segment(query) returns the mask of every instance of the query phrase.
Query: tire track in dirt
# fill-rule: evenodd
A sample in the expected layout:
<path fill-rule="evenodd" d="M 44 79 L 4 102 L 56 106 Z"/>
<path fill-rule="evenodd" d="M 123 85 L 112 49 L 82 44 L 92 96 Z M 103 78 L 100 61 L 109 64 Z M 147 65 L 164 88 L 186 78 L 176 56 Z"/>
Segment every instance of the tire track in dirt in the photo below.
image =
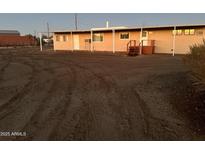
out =
<path fill-rule="evenodd" d="M 0 106 L 0 120 L 4 118 L 9 114 L 11 113 L 22 103 L 21 100 L 31 89 L 31 88 L 34 83 L 34 79 L 36 72 L 36 68 L 35 70 L 34 65 L 26 62 L 23 62 L 23 64 L 25 64 L 31 68 L 32 69 L 32 73 L 30 79 L 19 92 L 18 92 L 5 103 Z"/>
<path fill-rule="evenodd" d="M 136 135 L 134 131 L 132 130 L 136 129 L 135 126 L 137 126 L 133 123 L 136 122 L 134 117 L 139 116 L 142 112 L 143 114 L 144 115 L 140 115 L 144 122 L 143 121 L 144 133 L 144 137 L 147 137 L 149 123 L 148 122 L 145 112 L 148 110 L 144 111 L 145 109 L 146 108 L 142 108 L 140 107 L 142 106 L 135 106 L 138 105 L 134 103 L 138 103 L 142 101 L 134 96 L 133 97 L 133 93 L 130 89 L 129 91 L 129 87 L 122 87 L 118 86 L 118 85 L 112 76 L 108 73 L 106 73 L 106 70 L 101 68 L 102 71 L 103 69 L 103 74 L 97 74 L 97 75 L 101 80 L 103 84 L 106 84 L 110 92 L 113 89 L 117 99 L 116 100 L 114 100 L 120 102 L 117 104 L 114 102 L 109 102 L 109 104 L 112 109 L 119 117 L 116 119 L 121 126 L 121 128 L 122 132 L 118 134 L 124 134 L 121 137 L 122 140 L 130 140 L 135 139 Z M 141 108 L 141 111 L 139 114 L 137 114 L 139 110 L 139 107 Z M 132 97 L 131 101 L 129 101 L 129 97 Z M 104 77 L 102 76 L 106 76 L 106 78 Z M 134 112 L 133 110 L 134 108 Z"/>
<path fill-rule="evenodd" d="M 66 124 L 71 122 L 70 126 L 71 125 L 73 125 L 73 126 L 70 131 L 69 136 L 73 136 L 71 137 L 69 137 L 69 139 L 73 140 L 77 139 L 80 140 L 86 139 L 86 137 L 89 131 L 88 124 L 91 118 L 92 120 L 94 119 L 94 115 L 89 111 L 93 110 L 89 107 L 89 103 L 85 102 L 80 102 L 82 103 L 79 108 L 77 108 L 73 115 L 65 116 L 68 118 L 63 121 L 58 121 L 60 122 L 56 125 L 59 127 L 53 129 L 53 130 L 51 133 L 49 138 L 52 139 L 56 139 L 57 136 L 58 138 L 59 133 L 58 129 L 59 130 L 63 129 L 63 128 Z M 67 65 L 71 63 L 67 63 L 69 62 L 63 63 L 62 61 L 59 63 L 64 64 L 65 64 L 65 67 L 71 66 L 74 64 L 70 65 Z M 80 117 L 77 123 L 73 122 L 76 117 Z M 62 140 L 63 137 L 64 139 L 68 139 L 68 138 L 62 135 L 60 135 Z M 61 112 L 63 112 L 67 111 L 67 107 L 65 107 L 63 111 Z M 76 73 L 72 71 L 72 75 L 73 74 L 76 74 Z M 77 77 L 74 75 L 74 79 Z M 85 86 L 81 86 L 82 89 Z M 64 129 L 68 129 L 69 128 L 64 128 Z M 61 104 L 62 106 L 65 104 Z M 74 71 L 76 69 L 75 67 Z M 88 82 L 84 83 L 87 84 L 87 83 Z M 81 128 L 82 126 L 83 128 L 83 129 Z M 91 74 L 86 74 L 89 75 Z M 71 68 L 72 70 L 72 67 Z"/>
<path fill-rule="evenodd" d="M 48 138 L 50 140 L 62 140 L 62 137 L 66 131 L 63 131 L 62 127 L 63 128 L 65 124 L 66 123 L 64 123 L 67 116 L 68 109 L 71 104 L 71 101 L 74 89 L 76 85 L 76 80 L 77 76 L 76 71 L 72 66 L 69 66 L 68 75 L 72 76 L 71 77 L 71 81 L 67 83 L 72 83 L 66 89 L 65 100 L 63 104 L 61 104 L 61 108 L 60 108 L 57 116 L 58 118 L 58 120 L 52 129 Z M 64 62 L 65 66 L 66 68 L 67 66 Z"/>
<path fill-rule="evenodd" d="M 50 95 L 52 95 L 53 92 L 55 88 L 57 83 L 56 84 L 55 80 L 52 80 L 51 86 L 50 87 L 48 91 L 46 96 L 44 96 L 43 100 L 40 102 L 38 103 L 40 103 L 38 107 L 34 112 L 29 119 L 28 123 L 25 123 L 21 130 L 23 133 L 23 131 L 27 131 L 29 128 L 33 130 L 36 130 L 38 124 L 38 120 L 41 119 L 41 116 L 40 116 L 42 113 L 46 108 L 47 104 L 44 104 L 47 99 L 49 99 Z M 32 140 L 32 137 L 30 136 L 28 137 L 23 138 L 27 140 Z M 30 131 L 28 135 L 31 133 Z M 54 71 L 50 71 L 52 72 Z M 52 74 L 54 73 L 50 73 Z"/>
<path fill-rule="evenodd" d="M 122 121 L 118 123 L 127 123 L 125 122 L 121 122 L 125 119 L 128 119 L 127 120 L 128 126 L 127 130 L 124 130 L 124 137 L 122 138 L 133 139 L 133 134 L 130 134 L 129 129 L 133 129 L 135 128 L 132 128 L 133 122 L 131 121 L 135 119 L 131 118 L 132 116 L 133 118 L 132 111 L 130 114 L 129 110 L 136 106 L 136 108 L 140 107 L 141 113 L 141 117 L 143 118 L 144 124 L 144 139 L 153 140 L 151 139 L 156 139 L 156 135 L 155 138 L 150 130 L 151 124 L 153 128 L 153 125 L 158 124 L 163 130 L 162 134 L 163 133 L 165 132 L 169 132 L 169 133 L 168 137 L 171 139 L 176 139 L 179 137 L 176 132 L 171 129 L 173 128 L 169 128 L 170 126 L 175 125 L 179 126 L 180 124 L 176 122 L 170 122 L 166 120 L 157 118 L 152 116 L 149 109 L 144 101 L 133 87 L 126 89 L 126 93 L 133 96 L 130 97 L 133 97 L 132 101 L 130 101 L 128 102 L 132 104 L 127 104 L 127 103 L 125 99 L 127 99 L 122 97 L 125 93 L 125 89 L 121 91 L 122 88 L 118 86 L 114 80 L 110 75 L 106 74 L 106 79 L 102 76 L 105 76 L 105 74 L 97 74 L 94 72 L 93 72 L 87 68 L 80 66 L 82 69 L 87 69 L 93 73 L 103 84 L 107 85 L 108 89 L 109 90 L 114 89 L 116 93 L 119 97 L 121 101 L 121 102 L 120 106 L 118 106 L 114 105 L 113 110 L 119 109 L 118 110 L 117 112 L 121 115 L 125 114 L 126 112 L 127 111 L 123 111 L 126 107 L 128 112 L 127 113 L 128 117 L 126 118 L 126 116 L 124 117 L 125 118 L 121 117 Z M 139 104 L 138 105 L 137 107 L 135 103 Z M 107 71 L 103 70 L 104 73 Z M 113 106 L 113 104 L 109 104 L 112 106 Z M 125 125 L 127 124 L 123 124 L 121 125 Z M 77 66 L 77 64 L 74 65 Z M 100 68 L 101 70 L 103 69 L 101 68 Z M 126 103 L 126 104 L 124 103 L 125 101 Z"/>
<path fill-rule="evenodd" d="M 131 86 L 132 91 L 133 91 L 139 100 L 139 105 L 140 105 L 144 112 L 145 117 L 147 117 L 147 132 L 149 137 L 148 140 L 177 140 L 180 138 L 187 138 L 187 136 L 186 135 L 181 132 L 186 129 L 187 129 L 187 127 L 185 123 L 181 123 L 179 120 L 171 119 L 163 119 L 163 116 L 162 118 L 156 117 L 152 114 L 150 109 L 146 104 L 150 103 L 145 101 L 144 101 L 140 95 L 142 94 L 140 91 L 141 88 L 137 85 L 133 86 L 135 85 Z M 149 83 L 148 81 L 155 77 L 152 75 L 145 79 L 148 82 L 143 81 L 143 86 L 147 87 L 150 87 L 147 85 L 151 85 L 154 86 L 154 84 L 153 83 Z M 146 94 L 146 90 L 145 89 L 141 89 L 145 92 Z M 165 93 L 164 91 L 164 95 L 168 95 Z M 147 89 L 151 90 L 149 88 Z M 164 84 L 166 85 L 165 82 Z M 168 97 L 170 96 L 165 96 Z M 181 135 L 183 134 L 183 136 Z"/>
<path fill-rule="evenodd" d="M 144 140 L 158 140 L 163 139 L 172 140 L 176 140 L 181 137 L 181 134 L 177 134 L 178 128 L 186 128 L 186 125 L 178 122 L 176 121 L 171 121 L 155 117 L 151 114 L 150 110 L 146 104 L 146 103 L 141 97 L 139 93 L 137 92 L 136 87 L 132 86 L 126 89 L 125 90 L 118 86 L 114 79 L 111 76 L 107 76 L 108 78 L 111 77 L 110 79 L 109 79 L 112 84 L 110 85 L 116 85 L 114 86 L 113 86 L 119 94 L 121 96 L 125 95 L 126 93 L 131 97 L 132 97 L 131 101 L 124 103 L 124 101 L 122 101 L 121 105 L 123 105 L 119 108 L 128 108 L 128 111 L 131 111 L 133 107 L 134 108 L 136 107 L 136 108 L 140 107 L 141 112 L 144 123 Z M 156 125 L 160 127 L 158 129 L 162 129 L 160 130 L 162 131 L 155 134 L 151 131 L 151 128 L 157 129 Z M 135 112 L 130 112 L 131 115 L 128 119 L 129 126 L 132 127 L 132 119 L 133 121 L 132 114 Z M 135 106 L 137 105 L 135 104 L 136 102 L 139 106 Z M 123 100 L 123 98 L 122 96 L 121 99 L 119 100 Z M 114 107 L 115 110 L 118 107 Z M 128 101 L 128 98 L 125 98 L 124 100 L 127 99 Z M 129 140 L 133 138 L 131 136 L 131 138 Z M 102 71 L 105 72 L 105 70 Z M 124 136 L 129 136 L 127 135 L 126 135 Z"/>
<path fill-rule="evenodd" d="M 124 129 L 123 132 L 124 136 L 120 138 L 126 139 L 125 138 L 129 139 L 134 137 L 130 134 L 129 130 L 132 126 L 131 122 L 129 119 L 130 115 L 128 110 L 127 113 L 129 117 L 126 117 L 126 121 L 125 118 L 123 116 L 125 113 L 124 109 L 127 108 L 127 104 L 122 103 L 123 101 L 127 101 L 123 98 L 122 99 L 123 92 L 119 91 L 120 87 L 119 88 L 115 82 L 114 83 L 112 78 L 111 81 L 109 76 L 109 79 L 107 73 L 106 75 L 106 79 L 100 74 L 98 74 L 91 70 L 85 67 L 72 62 L 74 64 L 71 64 L 80 68 L 84 71 L 86 70 L 96 77 L 96 79 L 98 79 L 100 84 L 107 90 L 107 94 L 108 92 L 114 89 L 116 94 L 117 94 L 117 98 L 118 96 L 120 101 L 121 100 L 121 104 L 117 105 L 111 104 L 112 103 L 108 104 L 113 108 L 111 109 L 123 117 L 118 117 L 118 119 L 122 119 L 118 122 L 123 126 L 125 126 L 128 122 L 128 127 L 126 131 Z M 92 118 L 88 118 L 86 121 L 85 117 L 90 117 L 88 116 L 82 116 L 80 119 L 79 123 L 77 124 L 77 128 L 76 132 L 71 135 L 72 136 L 76 137 L 77 136 L 81 136 L 81 138 L 71 138 L 75 140 L 77 139 L 80 140 L 85 140 L 89 138 L 84 137 L 86 136 L 81 134 L 83 133 L 79 133 L 80 131 L 85 130 L 85 121 L 89 122 L 89 119 L 94 119 Z M 92 111 L 92 107 L 88 107 L 91 106 L 87 103 L 86 105 L 85 101 L 80 112 L 85 113 L 87 109 L 87 112 Z M 94 113 L 93 116 L 94 118 L 96 113 Z M 82 122 L 84 124 L 79 124 Z M 89 131 L 89 128 L 86 130 Z M 84 86 L 81 87 L 85 87 L 85 84 Z M 85 90 L 84 90 L 85 92 L 87 91 Z M 123 106 L 121 105 L 123 104 Z M 133 127 L 132 129 L 134 129 Z M 147 126 L 147 123 L 146 124 Z M 84 133 L 85 135 L 85 132 Z M 82 135 L 79 135 L 80 134 Z"/>
<path fill-rule="evenodd" d="M 23 124 L 22 131 L 27 131 L 32 134 L 23 139 L 28 140 L 34 140 L 38 139 L 49 140 L 99 140 L 108 139 L 103 137 L 104 134 L 100 134 L 102 130 L 106 128 L 106 120 L 101 119 L 103 113 L 115 121 L 109 126 L 116 131 L 117 137 L 116 139 L 113 135 L 110 135 L 111 140 L 117 139 L 118 140 L 152 140 L 157 138 L 156 133 L 164 139 L 168 138 L 171 139 L 180 138 L 177 133 L 173 130 L 171 126 L 178 125 L 177 123 L 154 117 L 151 113 L 146 103 L 142 98 L 138 89 L 134 86 L 124 86 L 118 83 L 117 78 L 113 76 L 110 72 L 99 63 L 97 63 L 98 67 L 94 69 L 81 63 L 77 63 L 72 60 L 67 61 L 67 59 L 56 59 L 50 55 L 38 56 L 42 54 L 35 54 L 31 56 L 26 54 L 22 57 L 27 57 L 32 59 L 33 63 L 28 64 L 34 65 L 34 63 L 38 63 L 37 60 L 43 61 L 48 60 L 48 62 L 43 65 L 38 65 L 33 66 L 37 71 L 31 76 L 34 76 L 33 81 L 29 80 L 33 85 L 28 85 L 27 92 L 25 86 L 14 101 L 18 105 L 11 105 L 13 111 L 15 111 L 18 106 L 23 104 L 26 102 L 22 102 L 23 98 L 27 96 L 33 91 L 38 90 L 32 86 L 39 84 L 39 83 L 35 77 L 43 72 L 50 76 L 49 81 L 49 89 L 43 99 L 39 100 L 37 109 L 31 114 L 31 118 Z M 103 95 L 108 100 L 90 101 L 90 91 L 94 89 L 103 91 L 102 96 L 98 98 L 101 99 Z M 75 106 L 74 104 L 73 95 L 80 96 L 79 104 Z M 63 74 L 57 70 L 62 68 L 66 71 Z M 54 101 L 53 98 L 63 96 L 58 100 Z M 105 130 L 107 134 L 110 133 L 111 129 Z M 60 76 L 64 76 L 65 79 L 62 82 Z M 7 105 L 3 110 L 11 109 Z M 16 138 L 16 140 L 24 140 L 21 138 Z M 56 62 L 55 66 L 50 64 Z M 76 95 L 76 91 L 81 94 Z M 0 118 L 1 116 L 1 107 L 0 109 Z M 152 128 L 156 129 L 154 133 Z M 104 125 L 100 125 L 101 121 Z M 45 137 L 43 133 L 46 133 Z"/>
<path fill-rule="evenodd" d="M 109 104 L 113 111 L 115 111 L 119 117 L 116 119 L 121 126 L 122 132 L 118 134 L 123 134 L 122 139 L 132 139 L 134 136 L 133 132 L 131 132 L 133 123 L 132 120 L 134 119 L 130 117 L 134 116 L 133 115 L 133 111 L 132 113 L 129 109 L 130 106 L 133 108 L 131 109 L 135 108 L 136 104 L 132 104 L 132 107 L 129 103 L 130 103 L 127 98 L 125 94 L 125 93 L 129 95 L 133 93 L 132 92 L 128 92 L 129 88 L 125 90 L 118 86 L 114 79 L 115 78 L 112 78 L 110 74 L 106 73 L 106 70 L 101 68 L 102 71 L 103 69 L 103 74 L 97 73 L 99 74 L 94 73 L 101 81 L 104 84 L 108 87 L 108 91 L 114 90 L 115 96 L 116 94 L 116 100 L 114 100 L 119 102 L 119 104 L 114 103 L 116 102 L 110 102 L 109 100 Z M 146 122 L 145 126 L 145 128 L 147 124 Z M 106 78 L 104 77 L 102 76 L 106 76 Z"/>
<path fill-rule="evenodd" d="M 81 83 L 81 87 L 78 87 L 82 89 L 81 95 L 80 97 L 81 101 L 75 112 L 73 114 L 71 118 L 67 123 L 69 123 L 71 122 L 72 127 L 70 130 L 70 132 L 66 133 L 64 137 L 63 136 L 63 140 L 89 140 L 91 132 L 95 131 L 97 130 L 93 130 L 98 127 L 97 124 L 96 113 L 92 105 L 89 101 L 84 98 L 87 98 L 89 95 L 89 85 L 87 82 L 89 81 L 84 81 L 84 85 L 83 83 Z M 84 72 L 84 77 L 86 77 L 86 75 L 90 77 L 91 74 L 90 73 L 83 70 Z M 98 135 L 100 135 L 99 133 Z"/>
<path fill-rule="evenodd" d="M 146 104 L 146 102 L 141 98 L 139 94 L 134 87 L 130 86 L 129 88 L 123 89 L 124 88 L 118 86 L 114 79 L 109 75 L 106 75 L 106 81 L 110 86 L 111 84 L 113 89 L 114 87 L 117 94 L 118 92 L 118 95 L 121 101 L 120 106 L 114 106 L 113 109 L 114 110 L 118 109 L 117 113 L 120 113 L 120 115 L 127 114 L 127 116 L 121 117 L 122 121 L 120 122 L 119 120 L 119 123 L 123 123 L 124 119 L 126 119 L 128 124 L 128 126 L 127 130 L 124 130 L 124 135 L 123 139 L 127 138 L 128 139 L 135 139 L 136 141 L 136 138 L 132 138 L 135 136 L 129 131 L 135 128 L 133 128 L 133 123 L 137 121 L 133 118 L 134 114 L 133 108 L 136 108 L 136 112 L 137 111 L 139 107 L 141 111 L 141 118 L 143 119 L 144 123 L 144 132 L 143 130 L 144 135 L 143 139 L 146 140 L 150 140 L 159 139 L 160 134 L 162 139 L 164 135 L 164 139 L 166 138 L 170 140 L 175 140 L 180 137 L 173 129 L 173 125 L 177 127 L 182 127 L 186 126 L 174 121 L 170 121 L 154 117 L 151 113 L 150 110 Z M 160 128 L 162 132 L 159 132 L 158 136 L 156 138 L 156 134 L 152 134 L 151 128 L 155 128 L 154 124 L 155 125 L 158 125 Z M 127 93 L 128 96 L 132 98 L 130 102 L 128 97 L 123 98 L 124 95 L 125 97 Z M 135 103 L 139 104 L 138 105 L 137 107 Z M 113 106 L 113 103 L 109 105 Z M 122 109 L 128 109 L 123 111 Z M 105 72 L 105 70 L 102 71 Z M 121 124 L 124 125 L 126 124 Z"/>
<path fill-rule="evenodd" d="M 62 118 L 53 129 L 49 137 L 50 140 L 83 140 L 87 138 L 88 136 L 90 125 L 91 123 L 88 121 L 92 121 L 94 120 L 94 116 L 92 114 L 89 104 L 84 101 L 82 101 L 79 105 L 79 107 L 75 108 L 69 107 L 71 108 L 73 113 L 70 113 L 68 109 L 68 106 L 65 106 L 63 111 L 61 112 L 65 113 L 64 116 L 66 118 Z M 72 64 L 67 62 L 57 61 L 67 67 L 68 67 L 68 65 L 71 71 L 72 69 L 71 74 L 73 74 L 73 81 L 74 83 L 68 91 L 72 92 L 71 93 L 69 99 L 70 102 L 71 100 L 71 98 L 74 88 L 76 88 L 77 76 L 76 71 L 76 67 L 71 67 L 73 66 L 73 62 Z M 69 130 L 68 136 L 67 137 L 66 132 Z M 84 89 L 84 86 L 82 84 L 81 88 Z M 84 90 L 83 90 L 83 92 L 87 92 Z M 83 128 L 83 129 L 80 128 L 84 127 Z M 75 118 L 78 117 L 77 119 Z"/>
<path fill-rule="evenodd" d="M 26 124 L 22 130 L 23 131 L 27 130 L 30 132 L 30 136 L 25 139 L 27 139 L 31 140 L 32 139 L 38 139 L 39 133 L 39 132 L 43 130 L 42 126 L 46 125 L 50 125 L 49 129 L 46 131 L 49 131 L 50 136 L 52 136 L 57 132 L 55 131 L 64 117 L 66 113 L 67 108 L 68 108 L 72 93 L 72 88 L 74 87 L 75 83 L 75 77 L 71 75 L 75 74 L 72 68 L 66 68 L 66 72 L 64 74 L 60 74 L 62 76 L 67 79 L 65 83 L 58 84 L 61 82 L 58 77 L 59 74 L 56 74 L 55 70 L 59 68 L 62 68 L 62 64 L 60 67 L 56 67 L 44 69 L 44 70 L 51 71 L 52 77 L 53 75 L 52 82 L 53 82 L 51 87 L 48 92 L 46 97 L 41 101 L 40 105 L 30 119 L 30 122 Z M 71 83 L 73 84 L 66 87 L 66 91 L 65 89 L 61 89 L 61 91 L 65 91 L 65 95 L 63 92 L 63 96 L 56 96 L 59 97 L 64 97 L 61 101 L 61 102 L 56 103 L 51 101 L 52 99 L 56 94 L 59 90 L 61 84 L 65 84 L 66 82 Z M 47 112 L 46 114 L 43 112 Z M 55 90 L 58 89 L 58 91 Z"/>
<path fill-rule="evenodd" d="M 8 67 L 12 60 L 12 56 L 10 53 L 7 55 L 3 55 L 2 58 L 3 61 L 6 61 L 4 65 L 0 68 L 0 83 L 2 80 L 3 74 L 6 68 Z"/>
<path fill-rule="evenodd" d="M 78 121 L 76 124 L 72 133 L 69 133 L 69 136 L 67 136 L 63 139 L 69 138 L 71 140 L 96 140 L 100 138 L 101 137 L 102 138 L 104 137 L 99 134 L 97 134 L 95 138 L 92 135 L 91 137 L 91 133 L 96 133 L 99 127 L 98 125 L 99 121 L 100 120 L 96 119 L 98 114 L 96 113 L 100 110 L 96 111 L 99 107 L 99 105 L 96 110 L 96 108 L 95 104 L 92 103 L 87 100 L 83 100 L 81 105 L 78 110 L 73 116 L 78 116 Z M 81 70 L 83 70 L 80 72 L 84 72 L 83 74 L 85 78 L 85 79 L 89 79 L 89 77 L 92 81 L 87 81 L 85 80 L 83 84 L 81 84 L 82 92 L 84 95 L 81 97 L 85 97 L 85 98 L 89 96 L 89 90 L 92 82 L 93 81 L 98 80 L 101 85 L 99 85 L 103 88 L 108 90 L 107 84 L 104 83 L 106 82 L 102 82 L 102 78 L 99 77 L 96 73 L 85 67 L 72 62 L 71 61 L 72 64 Z M 104 105 L 102 104 L 101 104 L 102 106 Z M 88 76 L 87 78 L 85 77 Z"/>

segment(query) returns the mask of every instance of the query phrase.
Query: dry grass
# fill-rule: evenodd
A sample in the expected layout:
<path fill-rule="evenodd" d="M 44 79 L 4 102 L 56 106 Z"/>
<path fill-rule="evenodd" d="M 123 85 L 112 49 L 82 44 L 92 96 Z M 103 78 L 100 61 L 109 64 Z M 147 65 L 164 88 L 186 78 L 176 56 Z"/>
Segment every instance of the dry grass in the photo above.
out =
<path fill-rule="evenodd" d="M 204 80 L 205 82 L 205 41 L 204 39 L 202 44 L 196 44 L 190 47 L 190 54 L 188 54 L 185 58 L 186 63 L 188 63 L 195 74 L 201 78 L 203 82 Z"/>

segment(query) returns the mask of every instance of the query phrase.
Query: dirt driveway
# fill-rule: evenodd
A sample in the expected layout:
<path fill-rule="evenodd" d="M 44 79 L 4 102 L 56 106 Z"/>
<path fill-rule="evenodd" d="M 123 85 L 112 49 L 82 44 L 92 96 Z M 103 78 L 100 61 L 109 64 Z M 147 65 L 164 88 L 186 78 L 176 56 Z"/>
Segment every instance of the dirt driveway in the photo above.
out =
<path fill-rule="evenodd" d="M 192 140 L 195 134 L 191 127 L 189 120 L 175 109 L 173 102 L 182 101 L 186 98 L 186 87 L 192 83 L 187 78 L 188 71 L 179 56 L 173 57 L 166 55 L 159 55 L 132 57 L 122 56 L 114 56 L 110 54 L 70 53 L 44 53 L 27 51 L 17 52 L 9 50 L 10 51 L 0 51 L 0 140 Z M 4 132 L 22 132 L 27 135 L 5 135 Z M 178 93 L 183 93 L 180 98 L 176 97 Z"/>

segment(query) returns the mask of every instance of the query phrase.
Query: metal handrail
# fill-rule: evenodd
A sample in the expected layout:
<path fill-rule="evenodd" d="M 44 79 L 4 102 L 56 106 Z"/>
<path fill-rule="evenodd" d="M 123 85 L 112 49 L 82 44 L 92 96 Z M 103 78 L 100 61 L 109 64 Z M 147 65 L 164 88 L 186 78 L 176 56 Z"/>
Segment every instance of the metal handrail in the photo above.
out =
<path fill-rule="evenodd" d="M 129 51 L 129 47 L 132 46 L 133 41 L 134 43 L 134 47 L 136 47 L 136 40 L 130 40 L 127 44 L 127 51 Z"/>

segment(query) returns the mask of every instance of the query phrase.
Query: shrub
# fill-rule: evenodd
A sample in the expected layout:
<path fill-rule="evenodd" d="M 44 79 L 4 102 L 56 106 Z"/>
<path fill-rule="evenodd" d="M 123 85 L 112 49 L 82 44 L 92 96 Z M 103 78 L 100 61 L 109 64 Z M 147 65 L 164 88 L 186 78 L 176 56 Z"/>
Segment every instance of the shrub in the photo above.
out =
<path fill-rule="evenodd" d="M 205 78 L 205 41 L 204 39 L 202 44 L 195 44 L 192 46 L 190 46 L 190 54 L 187 55 L 187 60 L 188 62 L 191 66 L 194 72 L 203 77 L 204 80 Z"/>
<path fill-rule="evenodd" d="M 190 47 L 190 55 L 194 58 L 199 58 L 199 59 L 203 57 L 205 54 L 205 39 L 203 39 L 203 43 L 201 44 L 195 44 L 191 46 Z"/>

